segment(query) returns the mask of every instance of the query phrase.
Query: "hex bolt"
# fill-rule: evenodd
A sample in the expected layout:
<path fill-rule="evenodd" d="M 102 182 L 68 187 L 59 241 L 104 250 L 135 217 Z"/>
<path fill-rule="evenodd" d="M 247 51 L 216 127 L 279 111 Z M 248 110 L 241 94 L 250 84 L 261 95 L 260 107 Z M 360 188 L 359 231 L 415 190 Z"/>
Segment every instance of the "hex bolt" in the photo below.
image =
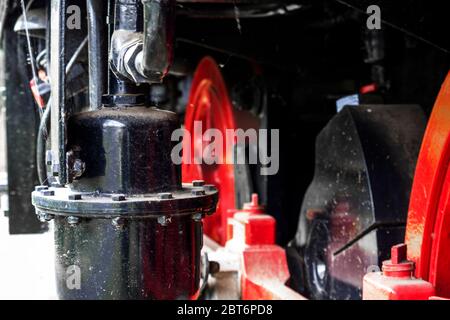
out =
<path fill-rule="evenodd" d="M 35 186 L 35 191 L 36 191 L 40 192 L 44 190 L 48 190 L 48 186 L 40 185 L 39 186 Z"/>
<path fill-rule="evenodd" d="M 80 194 L 76 194 L 76 193 L 74 194 L 70 194 L 68 197 L 69 200 L 80 200 L 82 199 L 82 195 Z"/>
<path fill-rule="evenodd" d="M 167 226 L 170 222 L 171 224 L 171 217 L 167 216 L 159 216 L 157 220 L 160 225 L 163 226 Z"/>
<path fill-rule="evenodd" d="M 192 185 L 195 187 L 201 187 L 205 185 L 205 181 L 201 180 L 194 180 L 193 182 L 192 180 Z"/>
<path fill-rule="evenodd" d="M 82 176 L 82 175 L 85 171 L 86 166 L 84 162 L 80 159 L 75 159 L 73 164 L 72 171 L 74 178 L 78 178 Z"/>
<path fill-rule="evenodd" d="M 42 190 L 41 193 L 43 196 L 54 196 L 55 194 L 56 193 L 52 190 Z"/>
<path fill-rule="evenodd" d="M 126 222 L 126 219 L 122 217 L 117 217 L 112 220 L 112 224 L 117 230 L 121 229 L 125 226 Z"/>
<path fill-rule="evenodd" d="M 39 212 L 38 211 L 37 216 L 38 220 L 41 222 L 45 222 L 45 213 Z"/>
<path fill-rule="evenodd" d="M 197 196 L 205 195 L 205 190 L 202 188 L 196 188 L 192 190 L 191 193 L 192 195 Z"/>
<path fill-rule="evenodd" d="M 126 199 L 125 195 L 121 194 L 114 194 L 116 195 L 112 195 L 112 201 L 124 201 Z"/>
<path fill-rule="evenodd" d="M 197 221 L 201 221 L 203 217 L 203 214 L 201 213 L 195 213 L 197 214 L 193 214 L 192 217 L 193 220 L 199 222 Z"/>
<path fill-rule="evenodd" d="M 172 199 L 173 197 L 172 193 L 159 193 L 158 196 L 158 198 L 164 200 L 168 199 Z"/>
<path fill-rule="evenodd" d="M 38 214 L 38 218 L 40 222 L 48 222 L 52 220 L 53 219 L 53 215 L 51 215 L 47 213 L 39 212 Z"/>
<path fill-rule="evenodd" d="M 71 225 L 75 225 L 79 222 L 80 218 L 75 216 L 68 216 L 66 219 L 70 226 Z"/>

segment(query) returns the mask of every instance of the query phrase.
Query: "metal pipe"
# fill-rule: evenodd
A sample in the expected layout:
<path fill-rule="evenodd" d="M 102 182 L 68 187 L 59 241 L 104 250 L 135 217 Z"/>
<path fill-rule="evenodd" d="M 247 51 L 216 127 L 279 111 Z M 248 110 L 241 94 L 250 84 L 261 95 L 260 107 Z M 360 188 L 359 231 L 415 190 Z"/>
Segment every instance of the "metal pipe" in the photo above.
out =
<path fill-rule="evenodd" d="M 114 42 L 111 39 L 112 35 L 117 31 L 126 31 L 132 34 L 137 34 L 142 31 L 143 22 L 142 21 L 142 5 L 139 0 L 113 0 L 109 2 L 108 14 L 110 23 L 109 34 L 110 42 Z M 125 77 L 118 77 L 123 74 L 115 68 L 114 63 L 111 64 L 112 69 L 109 70 L 108 79 L 108 96 L 118 95 L 141 94 L 149 89 L 144 86 L 137 87 L 136 84 Z M 113 43 L 108 43 L 113 57 L 117 54 L 115 46 Z"/>
<path fill-rule="evenodd" d="M 106 78 L 105 74 L 107 67 L 106 59 L 107 53 L 107 42 L 105 39 L 104 35 L 106 31 L 106 26 L 104 16 L 105 16 L 104 11 L 105 5 L 103 1 L 87 0 L 86 4 L 87 8 L 88 24 L 89 52 L 89 93 L 90 109 L 93 110 L 98 109 L 101 105 L 101 99 L 102 95 L 105 91 L 105 86 Z"/>
<path fill-rule="evenodd" d="M 175 11 L 175 0 L 142 0 L 143 9 L 140 3 L 134 0 L 121 0 L 116 5 L 116 24 L 111 38 L 110 55 L 110 66 L 115 75 L 120 79 L 124 80 L 126 79 L 138 84 L 145 83 L 160 83 L 168 71 L 172 61 L 173 51 L 173 43 Z M 143 12 L 143 22 L 139 22 L 139 12 Z M 144 31 L 138 30 L 138 26 L 143 26 Z M 130 15 L 134 10 L 136 11 L 134 15 Z M 117 19 L 120 23 L 118 26 Z"/>

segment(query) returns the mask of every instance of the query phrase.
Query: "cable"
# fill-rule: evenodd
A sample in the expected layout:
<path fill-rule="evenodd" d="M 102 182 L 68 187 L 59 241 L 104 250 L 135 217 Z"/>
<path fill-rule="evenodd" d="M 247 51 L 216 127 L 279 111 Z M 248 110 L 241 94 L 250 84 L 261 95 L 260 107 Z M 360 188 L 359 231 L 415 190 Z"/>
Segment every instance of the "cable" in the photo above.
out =
<path fill-rule="evenodd" d="M 24 24 L 27 42 L 29 57 L 32 70 L 32 73 L 34 84 L 37 88 L 38 79 L 36 70 L 35 61 L 33 56 L 33 52 L 31 44 L 31 41 L 28 28 L 27 11 L 24 1 L 25 0 L 21 0 L 21 5 L 23 13 L 24 20 Z M 38 106 L 38 109 L 40 117 L 42 118 L 43 113 L 42 109 Z M 37 94 L 39 95 L 39 91 Z"/>
<path fill-rule="evenodd" d="M 85 38 L 78 47 L 69 61 L 66 66 L 66 70 L 65 71 L 66 75 L 68 75 L 75 63 L 80 54 L 85 47 L 88 42 L 88 36 L 85 37 Z"/>
<path fill-rule="evenodd" d="M 50 115 L 51 111 L 50 102 L 50 98 L 47 105 L 40 122 L 37 138 L 36 155 L 37 167 L 37 171 L 40 184 L 43 185 L 47 183 L 47 173 L 45 160 L 46 146 L 46 141 L 48 137 L 49 123 Z"/>
<path fill-rule="evenodd" d="M 37 140 L 37 147 L 36 156 L 38 177 L 41 185 L 47 184 L 47 175 L 45 155 L 46 153 L 46 142 L 48 138 L 48 134 L 51 110 L 50 103 L 50 98 L 47 104 L 44 112 L 41 119 L 38 131 Z M 67 64 L 65 72 L 67 76 L 75 64 L 76 61 L 88 42 L 88 36 L 80 44 Z"/>

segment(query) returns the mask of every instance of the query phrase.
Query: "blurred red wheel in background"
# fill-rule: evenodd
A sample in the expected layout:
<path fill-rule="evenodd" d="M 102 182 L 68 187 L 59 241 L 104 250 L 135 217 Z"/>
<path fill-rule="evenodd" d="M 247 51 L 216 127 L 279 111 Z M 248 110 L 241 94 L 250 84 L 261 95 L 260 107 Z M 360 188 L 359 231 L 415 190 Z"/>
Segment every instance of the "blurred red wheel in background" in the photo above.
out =
<path fill-rule="evenodd" d="M 183 138 L 183 151 L 182 178 L 183 182 L 190 182 L 194 180 L 203 180 L 208 184 L 214 184 L 219 190 L 219 200 L 216 213 L 204 220 L 204 233 L 223 245 L 226 239 L 227 210 L 236 208 L 235 199 L 235 183 L 234 166 L 229 162 L 222 164 L 216 164 L 194 163 L 195 155 L 200 154 L 209 142 L 203 141 L 202 136 L 194 135 L 194 127 L 196 122 L 202 125 L 202 134 L 209 129 L 218 129 L 224 138 L 227 129 L 236 129 L 232 105 L 230 101 L 227 89 L 219 68 L 214 60 L 209 57 L 204 57 L 199 64 L 194 75 L 185 117 L 185 128 L 190 134 L 190 139 Z M 231 159 L 232 154 L 227 154 L 226 145 L 224 140 L 223 145 L 223 159 Z"/>

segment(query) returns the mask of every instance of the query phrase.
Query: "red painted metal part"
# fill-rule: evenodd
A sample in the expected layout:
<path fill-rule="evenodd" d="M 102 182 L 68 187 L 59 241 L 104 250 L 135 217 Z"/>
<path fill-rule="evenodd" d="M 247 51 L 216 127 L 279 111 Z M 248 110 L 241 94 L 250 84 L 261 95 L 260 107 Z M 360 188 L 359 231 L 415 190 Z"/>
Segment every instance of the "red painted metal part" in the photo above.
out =
<path fill-rule="evenodd" d="M 391 254 L 391 260 L 383 262 L 382 272 L 367 273 L 363 280 L 363 300 L 427 300 L 436 293 L 432 284 L 421 279 L 418 279 L 413 276 L 414 270 L 414 262 L 407 260 L 407 248 L 406 244 L 400 244 L 392 247 Z"/>
<path fill-rule="evenodd" d="M 408 246 L 408 259 L 414 261 L 416 265 L 415 276 L 429 282 L 436 288 L 436 295 L 450 299 L 450 174 L 450 72 L 442 86 L 429 121 L 422 145 L 417 164 L 411 196 L 406 233 L 406 242 Z"/>
<path fill-rule="evenodd" d="M 224 246 L 227 236 L 227 229 L 228 209 L 235 209 L 235 188 L 234 169 L 232 164 L 215 164 L 211 165 L 194 163 L 194 157 L 205 143 L 202 138 L 194 134 L 194 126 L 196 121 L 201 121 L 203 134 L 207 129 L 217 129 L 225 136 L 226 129 L 236 129 L 232 105 L 230 101 L 225 83 L 216 62 L 211 57 L 205 57 L 200 62 L 194 75 L 185 117 L 185 129 L 190 132 L 191 140 L 183 139 L 183 150 L 182 179 L 184 183 L 199 179 L 203 180 L 207 183 L 215 185 L 219 190 L 219 200 L 215 214 L 204 219 L 204 233 Z M 232 155 L 227 154 L 224 147 L 223 154 L 225 159 L 230 159 Z M 190 147 L 190 152 L 185 151 Z"/>
<path fill-rule="evenodd" d="M 383 261 L 382 270 L 384 275 L 388 277 L 403 278 L 410 278 L 413 276 L 414 268 L 414 262 L 407 260 L 407 248 L 406 244 L 398 244 L 400 245 L 393 246 L 391 250 L 391 260 Z"/>
<path fill-rule="evenodd" d="M 430 283 L 423 280 L 414 278 L 408 279 L 402 278 L 388 277 L 379 272 L 374 272 L 366 275 L 363 281 L 363 300 L 427 300 L 435 294 L 434 288 Z"/>
<path fill-rule="evenodd" d="M 236 212 L 233 217 L 229 219 L 229 225 L 233 228 L 232 237 L 227 243 L 227 247 L 231 250 L 239 253 L 241 257 L 241 297 L 245 300 L 276 300 L 280 299 L 287 300 L 292 300 L 305 299 L 301 295 L 284 285 L 290 276 L 286 256 L 284 249 L 275 244 L 275 232 L 276 222 L 274 218 L 264 213 L 264 207 L 259 205 L 257 195 L 253 194 L 251 203 L 244 204 L 244 208 Z"/>
<path fill-rule="evenodd" d="M 241 285 L 242 299 L 247 300 L 303 300 L 305 298 L 285 285 L 290 276 L 287 264 L 285 251 L 281 247 L 274 245 L 255 245 L 245 249 L 242 254 L 242 263 L 243 267 L 242 272 Z"/>
<path fill-rule="evenodd" d="M 244 209 L 238 210 L 229 209 L 227 213 L 228 219 L 233 218 L 241 223 L 241 224 L 246 225 L 245 232 L 246 237 L 245 242 L 250 245 L 253 243 L 264 244 L 275 244 L 275 225 L 276 223 L 274 218 L 265 214 L 265 207 L 259 204 L 259 199 L 257 194 L 252 194 L 252 201 L 249 203 L 244 203 L 243 208 Z M 227 241 L 233 238 L 233 225 L 227 222 Z M 263 214 L 260 217 L 259 214 Z"/>

